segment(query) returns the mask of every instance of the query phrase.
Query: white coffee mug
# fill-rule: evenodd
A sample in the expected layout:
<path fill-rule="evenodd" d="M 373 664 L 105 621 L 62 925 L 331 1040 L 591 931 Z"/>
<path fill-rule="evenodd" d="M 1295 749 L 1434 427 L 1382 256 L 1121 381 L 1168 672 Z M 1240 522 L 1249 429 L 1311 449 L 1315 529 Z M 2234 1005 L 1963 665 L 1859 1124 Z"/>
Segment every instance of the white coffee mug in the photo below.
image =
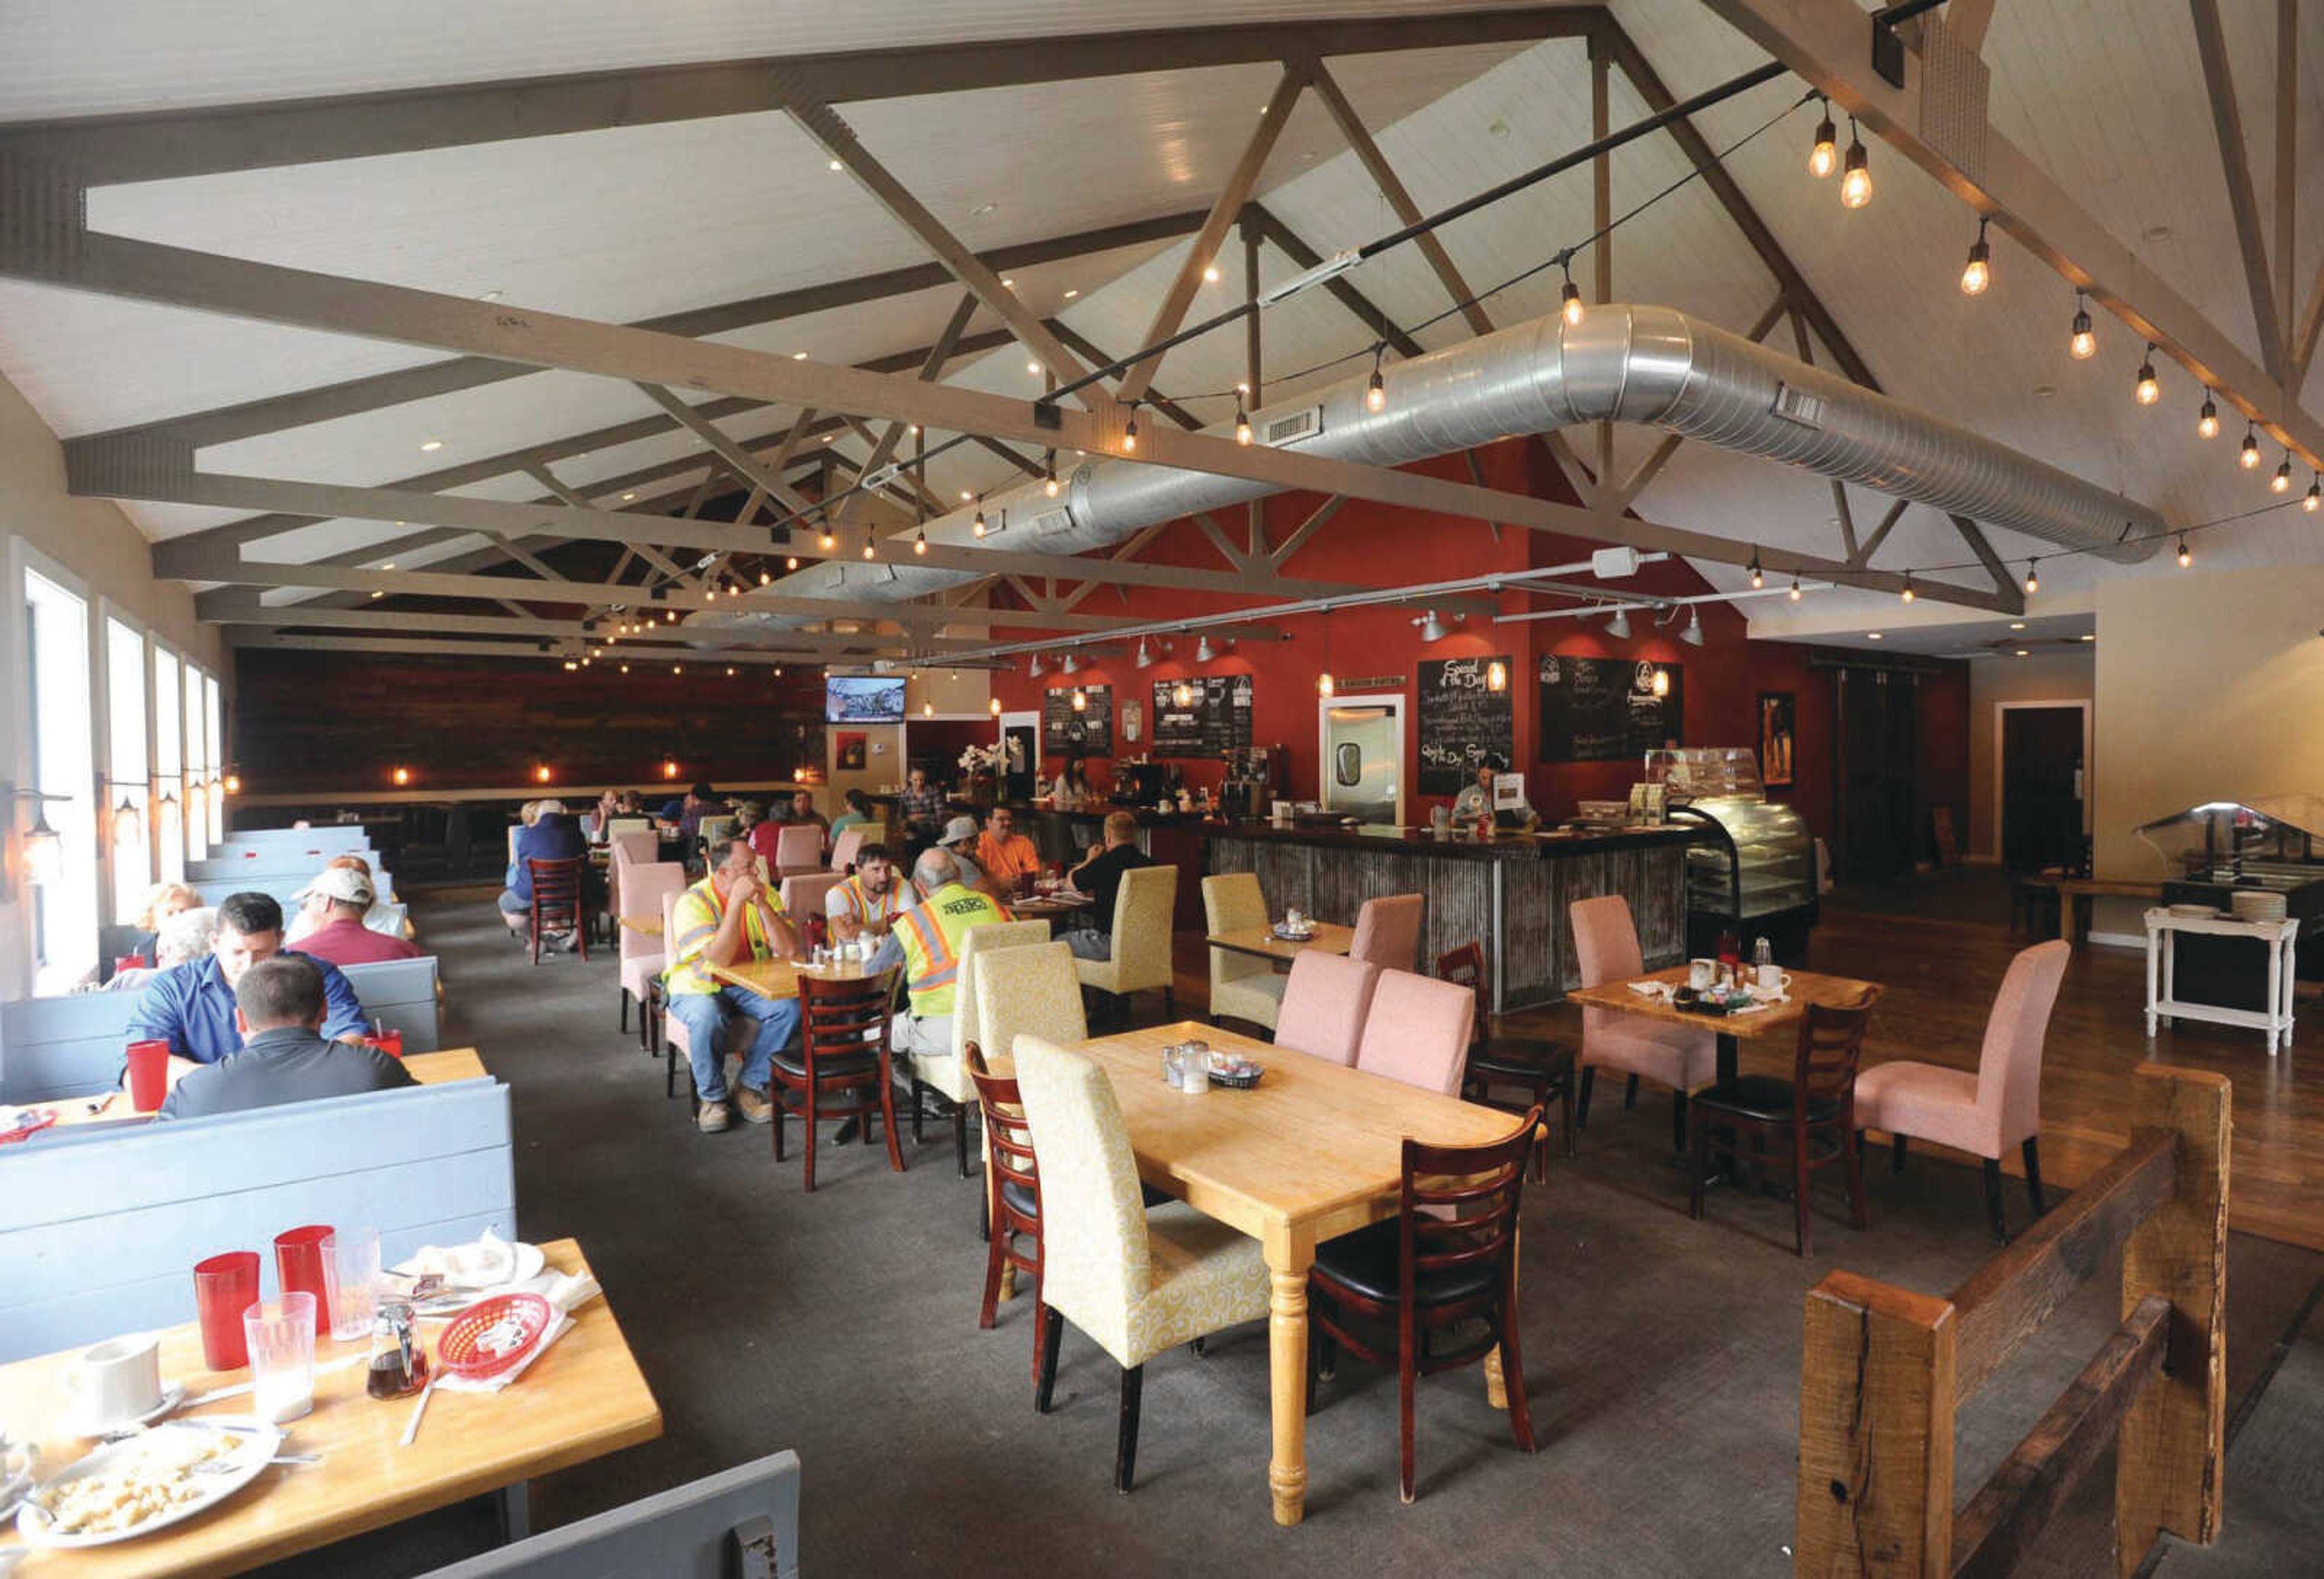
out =
<path fill-rule="evenodd" d="M 1786 993 L 1792 982 L 1792 976 L 1779 965 L 1771 963 L 1757 965 L 1757 983 L 1759 990 L 1771 994 Z"/>
<path fill-rule="evenodd" d="M 1689 961 L 1688 985 L 1697 993 L 1708 991 L 1715 984 L 1717 977 L 1717 961 L 1707 958 L 1695 958 Z"/>
<path fill-rule="evenodd" d="M 76 1423 L 99 1431 L 138 1418 L 158 1408 L 161 1399 L 157 1335 L 149 1334 L 110 1339 L 86 1351 L 72 1370 L 65 1372 L 62 1384 L 69 1398 L 68 1414 Z"/>

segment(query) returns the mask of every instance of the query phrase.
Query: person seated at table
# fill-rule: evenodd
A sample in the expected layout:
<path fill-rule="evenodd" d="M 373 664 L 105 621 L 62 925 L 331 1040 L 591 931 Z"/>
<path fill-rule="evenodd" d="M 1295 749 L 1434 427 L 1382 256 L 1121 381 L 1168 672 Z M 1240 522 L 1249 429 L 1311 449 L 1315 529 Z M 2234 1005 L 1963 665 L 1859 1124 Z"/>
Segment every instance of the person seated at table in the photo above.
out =
<path fill-rule="evenodd" d="M 738 1015 L 757 1022 L 754 1039 L 743 1056 L 733 1105 L 749 1123 L 766 1124 L 774 1117 L 769 1092 L 772 1055 L 790 1040 L 801 1015 L 796 998 L 773 998 L 719 981 L 707 967 L 796 956 L 799 950 L 796 934 L 776 891 L 759 882 L 756 854 L 746 839 L 724 840 L 709 874 L 682 892 L 673 906 L 670 960 L 663 977 L 667 1011 L 687 1028 L 689 1061 L 697 1093 L 697 1129 L 706 1134 L 724 1131 L 732 1123 L 724 1057 L 719 1051 L 720 1033 Z"/>
<path fill-rule="evenodd" d="M 981 831 L 973 817 L 963 815 L 951 817 L 932 847 L 943 850 L 953 857 L 961 884 L 985 892 L 997 899 L 1002 898 L 975 853 L 981 839 Z M 913 869 L 918 871 L 918 859 L 916 855 Z"/>
<path fill-rule="evenodd" d="M 733 832 L 735 836 L 746 837 L 767 819 L 767 807 L 763 801 L 742 799 L 735 802 L 733 808 L 734 826 Z"/>
<path fill-rule="evenodd" d="M 969 929 L 1011 919 L 1007 909 L 990 895 L 964 885 L 958 862 L 946 849 L 939 847 L 924 852 L 914 867 L 912 882 L 919 901 L 899 917 L 886 940 L 880 945 L 868 966 L 873 973 L 903 966 L 909 1005 L 893 1048 L 903 1054 L 895 1075 L 903 1088 L 909 1090 L 908 1061 L 911 1056 L 949 1056 L 961 944 Z"/>
<path fill-rule="evenodd" d="M 281 955 L 252 965 L 242 974 L 235 989 L 235 1022 L 243 1039 L 241 1049 L 216 1064 L 194 1068 L 174 1085 L 156 1114 L 157 1121 L 200 1117 L 413 1085 L 418 1083 L 401 1061 L 372 1047 L 328 1039 L 320 1034 L 328 1006 L 321 965 L 301 955 Z"/>
<path fill-rule="evenodd" d="M 521 804 L 519 811 L 520 825 L 528 829 L 535 825 L 543 802 L 540 800 L 529 800 Z"/>
<path fill-rule="evenodd" d="M 827 848 L 830 826 L 828 820 L 816 807 L 812 791 L 804 788 L 794 790 L 790 798 L 790 822 L 795 825 L 811 823 L 825 830 L 825 841 Z"/>
<path fill-rule="evenodd" d="M 945 819 L 946 799 L 943 792 L 930 785 L 925 769 L 913 768 L 908 771 L 905 788 L 899 796 L 899 816 L 907 831 L 927 837 L 935 836 Z"/>
<path fill-rule="evenodd" d="M 692 785 L 685 796 L 664 804 L 656 815 L 660 823 L 675 826 L 677 839 L 689 849 L 697 836 L 700 821 L 705 816 L 730 816 L 732 808 L 707 781 L 699 781 Z"/>
<path fill-rule="evenodd" d="M 515 854 L 507 873 L 507 886 L 498 898 L 498 907 L 511 930 L 521 935 L 527 930 L 533 893 L 530 861 L 586 859 L 587 842 L 559 800 L 552 799 L 537 803 L 537 819 L 518 836 Z M 552 946 L 571 946 L 575 939 L 569 929 L 545 934 L 543 941 Z M 585 891 L 595 882 L 595 873 L 584 871 Z"/>
<path fill-rule="evenodd" d="M 868 933 L 883 937 L 904 910 L 906 902 L 891 853 L 882 843 L 868 842 L 858 848 L 854 873 L 826 891 L 825 913 L 834 940 L 850 943 Z"/>
<path fill-rule="evenodd" d="M 134 923 L 138 932 L 131 951 L 145 960 L 150 967 L 158 964 L 156 950 L 161 926 L 169 917 L 201 906 L 200 897 L 192 888 L 180 882 L 156 883 L 147 892 Z"/>
<path fill-rule="evenodd" d="M 1050 790 L 1053 808 L 1062 811 L 1077 811 L 1095 801 L 1095 794 L 1088 781 L 1084 759 L 1077 756 L 1067 761 Z"/>
<path fill-rule="evenodd" d="M 109 991 L 140 991 L 160 970 L 207 957 L 212 952 L 217 930 L 217 909 L 198 906 L 167 916 L 161 922 L 150 965 L 116 972 L 105 985 Z"/>
<path fill-rule="evenodd" d="M 620 815 L 620 796 L 610 787 L 601 793 L 594 808 L 594 825 L 589 831 L 592 844 L 604 844 L 609 836 L 609 824 L 612 817 Z"/>
<path fill-rule="evenodd" d="M 1111 958 L 1111 929 L 1119 887 L 1124 872 L 1154 863 L 1138 846 L 1136 816 L 1126 810 L 1114 810 L 1102 820 L 1102 844 L 1091 846 L 1084 860 L 1068 871 L 1066 878 L 1075 890 L 1091 897 L 1093 902 L 1062 937 L 1077 957 L 1100 961 Z"/>
<path fill-rule="evenodd" d="M 1493 799 L 1495 776 L 1508 771 L 1508 761 L 1497 753 L 1487 753 L 1478 763 L 1474 781 L 1462 789 L 1455 799 L 1451 814 L 1455 822 L 1472 823 L 1490 816 L 1499 828 L 1531 830 L 1539 820 L 1532 806 L 1521 798 L 1516 806 L 1496 814 Z"/>
<path fill-rule="evenodd" d="M 144 987 L 124 1034 L 125 1040 L 165 1040 L 171 1048 L 170 1075 L 173 1081 L 198 1066 L 216 1064 L 242 1048 L 242 1038 L 235 1020 L 235 988 L 251 966 L 282 955 L 282 910 L 272 897 L 257 891 L 232 894 L 217 908 L 217 933 L 210 956 L 156 972 Z M 323 979 L 327 1003 L 323 1035 L 343 1041 L 366 1041 L 368 1023 L 352 986 L 334 965 L 314 961 Z"/>
<path fill-rule="evenodd" d="M 851 788 L 843 795 L 844 809 L 828 824 L 828 836 L 835 843 L 839 836 L 852 827 L 873 822 L 870 799 L 862 789 Z"/>
<path fill-rule="evenodd" d="M 330 919 L 330 900 L 314 884 L 294 896 L 299 901 L 298 909 L 286 914 L 285 946 L 298 944 Z M 373 870 L 368 861 L 361 855 L 345 854 L 332 858 L 326 863 L 325 870 L 346 869 L 359 873 L 367 880 L 374 879 Z M 378 908 L 376 896 L 377 883 L 374 881 L 374 910 Z"/>
<path fill-rule="evenodd" d="M 1004 898 L 1029 891 L 1033 879 L 1038 875 L 1042 863 L 1037 847 L 1029 838 L 1017 832 L 1013 811 L 1006 806 L 997 806 L 989 813 L 985 830 L 975 848 L 975 858 L 987 874 L 992 893 Z"/>
<path fill-rule="evenodd" d="M 338 966 L 421 957 L 423 950 L 401 935 L 373 929 L 365 921 L 376 900 L 371 877 L 362 871 L 335 863 L 323 871 L 300 898 L 308 901 L 320 900 L 327 916 L 323 924 L 299 939 L 300 953 Z"/>

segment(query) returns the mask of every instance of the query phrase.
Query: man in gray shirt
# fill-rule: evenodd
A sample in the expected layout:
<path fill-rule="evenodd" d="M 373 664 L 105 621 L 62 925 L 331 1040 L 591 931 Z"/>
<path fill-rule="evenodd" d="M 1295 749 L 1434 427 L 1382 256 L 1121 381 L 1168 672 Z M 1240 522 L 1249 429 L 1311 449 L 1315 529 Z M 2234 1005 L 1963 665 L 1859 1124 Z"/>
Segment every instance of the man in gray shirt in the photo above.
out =
<path fill-rule="evenodd" d="M 245 1040 L 241 1050 L 217 1063 L 196 1068 L 178 1082 L 158 1112 L 159 1120 L 198 1117 L 416 1085 L 402 1063 L 372 1048 L 327 1039 L 319 1034 L 327 1010 L 324 978 L 318 966 L 301 955 L 280 955 L 249 966 L 235 985 L 235 1018 Z"/>

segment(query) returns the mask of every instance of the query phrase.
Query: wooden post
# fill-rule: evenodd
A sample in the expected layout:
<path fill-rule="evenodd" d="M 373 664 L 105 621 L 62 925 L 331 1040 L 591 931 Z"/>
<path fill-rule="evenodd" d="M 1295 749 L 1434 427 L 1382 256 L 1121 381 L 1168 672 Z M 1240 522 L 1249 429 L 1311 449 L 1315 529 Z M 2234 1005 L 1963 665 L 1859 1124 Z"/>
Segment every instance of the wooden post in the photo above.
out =
<path fill-rule="evenodd" d="M 1950 1301 L 1834 1271 L 1806 1297 L 1794 1545 L 1794 1574 L 1925 1575 L 1949 1573 L 1951 1556 L 1956 1332 Z"/>
<path fill-rule="evenodd" d="M 2116 1571 L 2126 1576 L 2140 1566 L 2156 1534 L 2163 1530 L 2206 1546 L 2217 1538 L 2222 1507 L 2224 1438 L 2224 1310 L 2232 1087 L 2221 1074 L 2142 1065 L 2134 1071 L 2132 1130 L 2167 1129 L 2179 1138 L 2175 1196 L 2133 1232 L 2125 1248 L 2121 1307 L 2126 1316 L 2150 1294 L 2172 1303 L 2165 1373 L 2144 1390 L 2125 1421 L 2117 1450 Z"/>

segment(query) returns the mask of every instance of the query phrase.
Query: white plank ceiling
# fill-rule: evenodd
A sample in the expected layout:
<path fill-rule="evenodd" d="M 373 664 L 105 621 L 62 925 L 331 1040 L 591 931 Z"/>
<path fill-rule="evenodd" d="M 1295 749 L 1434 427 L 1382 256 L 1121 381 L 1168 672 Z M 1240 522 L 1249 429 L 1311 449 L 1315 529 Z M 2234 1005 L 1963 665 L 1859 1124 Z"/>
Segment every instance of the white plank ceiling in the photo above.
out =
<path fill-rule="evenodd" d="M 926 253 L 780 115 L 744 115 L 98 189 L 90 214 L 103 229 L 241 256 L 621 322 L 926 263 Z M 0 125 L 727 59 L 1131 30 L 1442 10 L 1333 0 L 1182 0 L 1164 16 L 1130 0 L 643 5 L 641 0 L 421 0 L 391 8 L 337 0 L 245 0 L 222 25 L 215 8 L 89 0 L 11 13 L 0 57 Z M 2236 429 L 2207 444 L 2192 431 L 2200 390 L 2172 365 L 2155 409 L 2130 400 L 2140 346 L 2105 315 L 2092 362 L 2066 356 L 2071 291 L 1997 234 L 1993 290 L 1971 300 L 1954 283 L 1975 223 L 1956 199 L 1875 143 L 1876 203 L 1853 216 L 1803 169 L 1814 110 L 1799 110 L 1732 155 L 1732 174 L 1890 393 L 2196 523 L 2271 503 L 2263 481 L 2232 466 Z M 2005 0 L 1987 41 L 1994 124 L 2256 361 L 2258 344 L 2185 0 Z M 843 105 L 866 145 L 949 227 L 978 249 L 1203 209 L 1231 168 L 1277 75 L 1256 64 Z M 425 351 L 0 282 L 0 368 L 66 438 L 437 360 Z M 1579 40 L 1335 59 L 1331 67 L 1424 209 L 1450 203 L 1590 139 L 1589 63 Z M 650 415 L 638 392 L 609 381 L 553 372 L 213 448 L 205 468 L 372 485 Z M 1660 198 L 1611 239 L 1615 299 L 1667 303 L 1739 331 L 1775 299 L 1775 282 L 1700 181 Z M 1840 542 L 1829 486 L 1805 475 L 1688 444 L 1637 503 L 1648 518 L 1836 558 Z M 1259 183 L 1265 203 L 1323 254 L 1392 229 L 1397 219 L 1312 95 L 1296 110 Z M 1181 239 L 1014 272 L 1019 294 L 1117 356 L 1137 346 L 1190 244 Z M 1517 278 L 1591 230 L 1591 181 L 1582 169 L 1448 228 L 1443 240 L 1477 290 Z M 949 287 L 733 331 L 726 342 L 844 363 L 913 351 L 936 338 L 960 296 Z M 1963 651 L 2006 628 L 1923 602 L 1904 623 L 1893 597 L 1827 593 L 1746 605 L 1757 631 Z M 1696 0 L 1615 0 L 1613 11 L 1675 95 L 1696 92 L 1763 58 Z M 1320 291 L 1270 310 L 1263 322 L 1268 396 L 1361 365 L 1371 335 Z M 2264 226 L 2273 231 L 2274 6 L 2229 0 L 2225 26 Z M 1430 347 L 1471 333 L 1414 247 L 1362 268 L 1351 282 Z M 1239 327 L 1172 352 L 1154 382 L 1210 422 L 1226 420 L 1245 354 Z M 2324 558 L 2324 533 L 2296 512 L 2201 534 L 2207 564 L 2275 563 Z M 1875 562 L 1976 583 L 1952 525 L 1918 508 L 1906 513 Z M 585 491 L 703 451 L 680 431 L 558 459 L 557 475 Z M 2301 7 L 2299 168 L 2324 171 L 2324 4 Z M 2043 566 L 2037 633 L 2072 638 L 2094 575 L 2168 573 L 2168 554 L 2134 570 L 2070 559 Z M 1690 168 L 1670 138 L 1650 137 L 1612 160 L 1618 215 L 1681 181 Z M 264 540 L 266 558 L 344 555 L 408 531 L 390 522 L 327 522 Z M 1740 140 L 1799 97 L 1786 78 L 1698 118 L 1714 147 Z M 962 448 L 932 465 L 929 482 L 945 498 L 1001 486 L 1015 474 L 982 449 Z M 951 365 L 952 381 L 1017 395 L 1038 386 L 1012 346 Z M 1561 276 L 1552 268 L 1489 296 L 1485 308 L 1502 325 L 1553 309 Z M 2310 175 L 2297 222 L 2302 300 L 2324 251 L 2324 189 Z M 131 512 L 156 540 L 219 525 L 230 512 L 154 504 Z M 797 413 L 771 407 L 724 419 L 729 434 L 771 444 Z M 1231 245 L 1195 312 L 1240 298 L 1240 254 Z M 539 496 L 520 475 L 460 490 L 495 499 Z M 396 559 L 414 566 L 475 548 L 458 537 Z M 1647 113 L 1617 74 L 1612 123 Z M 2015 571 L 2043 545 L 1992 534 Z M 1854 494 L 1858 530 L 1869 532 L 1887 502 Z M 1627 468 L 1657 437 L 1625 432 L 1618 452 Z M 1266 278 L 1296 270 L 1268 247 Z"/>

